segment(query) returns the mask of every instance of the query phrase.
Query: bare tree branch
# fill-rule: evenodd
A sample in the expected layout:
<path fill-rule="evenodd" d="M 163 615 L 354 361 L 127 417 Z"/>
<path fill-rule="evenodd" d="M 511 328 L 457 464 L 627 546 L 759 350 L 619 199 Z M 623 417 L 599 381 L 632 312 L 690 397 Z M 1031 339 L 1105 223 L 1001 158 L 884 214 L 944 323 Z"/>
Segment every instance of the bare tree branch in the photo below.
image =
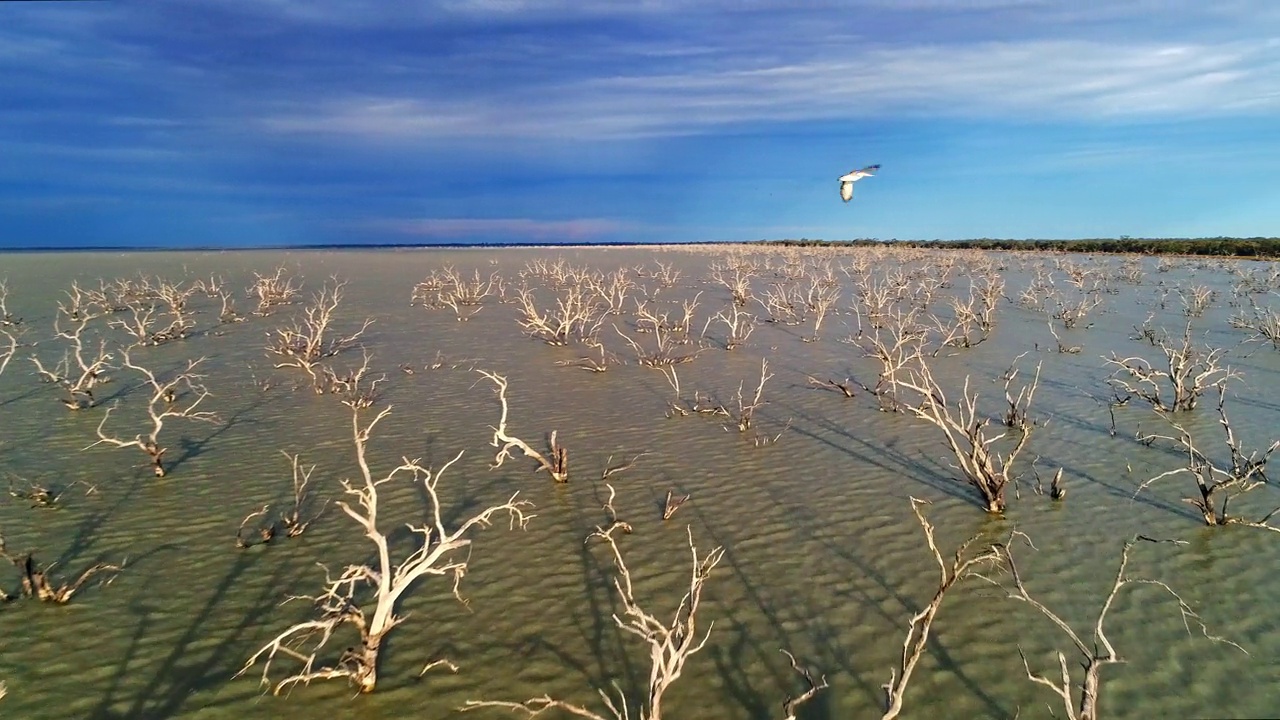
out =
<path fill-rule="evenodd" d="M 891 720 L 901 713 L 906 689 L 916 667 L 926 650 L 933 623 L 947 594 L 958 582 L 971 577 L 979 577 L 974 568 L 983 565 L 989 565 L 1000 557 L 995 547 L 988 547 L 972 555 L 968 555 L 969 549 L 978 540 L 979 536 L 970 537 L 956 550 L 950 562 L 945 561 L 935 541 L 934 526 L 927 520 L 921 508 L 928 502 L 912 497 L 911 502 L 913 512 L 924 532 L 927 543 L 939 570 L 939 581 L 937 590 L 928 605 L 912 616 L 903 645 L 900 662 L 892 672 L 890 680 L 883 687 L 885 694 L 885 711 L 881 720 Z"/>
<path fill-rule="evenodd" d="M 556 432 L 552 431 L 549 442 L 550 447 L 548 455 L 544 455 L 531 447 L 521 439 L 507 434 L 506 426 L 509 410 L 506 395 L 508 385 L 506 377 L 484 370 L 477 370 L 481 375 L 495 383 L 502 410 L 498 425 L 493 427 L 494 433 L 491 445 L 500 448 L 491 467 L 500 467 L 509 456 L 512 449 L 519 449 L 524 455 L 537 461 L 541 469 L 545 470 L 558 483 L 568 482 L 567 450 L 558 446 Z"/>
<path fill-rule="evenodd" d="M 491 524 L 494 515 L 507 514 L 512 528 L 524 528 L 533 516 L 526 511 L 531 505 L 514 494 L 504 503 L 488 507 L 470 516 L 451 531 L 445 524 L 437 487 L 445 472 L 463 456 L 461 452 L 435 472 L 406 457 L 399 466 L 380 478 L 375 478 L 366 457 L 366 448 L 374 427 L 392 411 L 388 406 L 362 426 L 359 408 L 352 408 L 352 430 L 361 477 L 358 482 L 343 480 L 343 488 L 353 502 L 338 501 L 339 508 L 361 527 L 376 551 L 377 559 L 372 565 L 348 565 L 336 579 L 326 570 L 325 586 L 319 595 L 294 598 L 311 601 L 319 617 L 288 627 L 250 657 L 237 676 L 262 662 L 262 684 L 271 685 L 272 664 L 281 656 L 294 660 L 302 667 L 274 684 L 275 695 L 297 684 L 309 684 L 312 680 L 346 678 L 362 692 L 372 692 L 376 685 L 382 644 L 387 634 L 407 618 L 395 614 L 401 597 L 421 578 L 432 576 L 451 577 L 454 597 L 463 602 L 459 586 L 468 566 L 469 533 Z M 405 557 L 394 560 L 386 531 L 378 526 L 379 488 L 404 477 L 421 485 L 428 498 L 427 523 L 407 526 L 422 542 Z M 360 643 L 331 660 L 320 657 L 333 633 L 346 626 L 356 630 Z M 372 604 L 371 612 L 361 605 Z"/>
<path fill-rule="evenodd" d="M 193 372 L 205 358 L 188 361 L 184 370 L 167 381 L 161 381 L 150 369 L 133 363 L 128 350 L 122 350 L 123 366 L 142 375 L 152 393 L 146 409 L 151 422 L 151 431 L 146 435 L 138 434 L 131 440 L 124 440 L 106 434 L 104 430 L 114 407 L 106 410 L 97 428 L 98 440 L 84 449 L 106 444 L 121 448 L 137 447 L 147 455 L 157 477 L 162 477 L 167 473 L 162 458 L 167 450 L 160 442 L 160 435 L 166 421 L 171 418 L 181 418 L 203 422 L 215 423 L 219 420 L 214 413 L 197 409 L 210 394 L 206 387 L 200 383 L 204 376 Z"/>
<path fill-rule="evenodd" d="M 1074 688 L 1065 653 L 1057 651 L 1060 679 L 1051 679 L 1032 671 L 1025 653 L 1018 649 L 1028 678 L 1054 692 L 1062 700 L 1062 707 L 1068 720 L 1097 720 L 1102 667 L 1123 662 L 1105 633 L 1104 626 L 1107 615 L 1121 589 L 1132 584 L 1158 587 L 1177 600 L 1182 619 L 1189 632 L 1191 624 L 1197 625 L 1205 637 L 1215 642 L 1225 643 L 1245 652 L 1238 644 L 1211 634 L 1200 618 L 1180 595 L 1163 581 L 1131 578 L 1125 574 L 1132 548 L 1139 541 L 1180 543 L 1180 541 L 1160 541 L 1139 535 L 1125 542 L 1119 566 L 1110 592 L 1104 600 L 1094 625 L 1091 643 L 1086 643 L 1069 624 L 1029 593 L 1008 545 L 1000 545 L 995 548 L 1011 575 L 1014 587 L 1008 590 L 1008 597 L 1027 603 L 1055 624 L 1072 642 L 1082 659 L 1084 675 Z M 1073 693 L 1078 693 L 1078 699 L 1073 699 Z"/>

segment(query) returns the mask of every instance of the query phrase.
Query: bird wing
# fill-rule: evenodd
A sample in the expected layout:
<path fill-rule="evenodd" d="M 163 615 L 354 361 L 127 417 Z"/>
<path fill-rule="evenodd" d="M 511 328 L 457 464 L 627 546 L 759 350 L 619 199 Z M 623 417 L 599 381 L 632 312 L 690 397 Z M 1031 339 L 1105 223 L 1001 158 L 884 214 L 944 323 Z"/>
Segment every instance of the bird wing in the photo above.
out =
<path fill-rule="evenodd" d="M 881 165 L 879 164 L 874 164 L 863 168 L 856 172 L 864 173 L 869 175 L 880 169 Z"/>
<path fill-rule="evenodd" d="M 841 199 L 846 203 L 850 201 L 853 195 L 854 185 L 853 181 L 845 181 L 841 183 L 840 190 Z"/>

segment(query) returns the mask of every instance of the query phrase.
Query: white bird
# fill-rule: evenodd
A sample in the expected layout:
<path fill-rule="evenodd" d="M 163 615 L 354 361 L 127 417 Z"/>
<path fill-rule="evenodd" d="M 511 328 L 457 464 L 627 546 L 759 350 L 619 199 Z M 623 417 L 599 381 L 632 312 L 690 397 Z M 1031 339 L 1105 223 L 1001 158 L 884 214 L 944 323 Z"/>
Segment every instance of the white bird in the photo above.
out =
<path fill-rule="evenodd" d="M 840 185 L 840 194 L 843 201 L 847 203 L 851 200 L 853 195 L 854 183 L 859 180 L 866 177 L 870 177 L 882 166 L 875 164 L 851 172 L 838 178 Z"/>

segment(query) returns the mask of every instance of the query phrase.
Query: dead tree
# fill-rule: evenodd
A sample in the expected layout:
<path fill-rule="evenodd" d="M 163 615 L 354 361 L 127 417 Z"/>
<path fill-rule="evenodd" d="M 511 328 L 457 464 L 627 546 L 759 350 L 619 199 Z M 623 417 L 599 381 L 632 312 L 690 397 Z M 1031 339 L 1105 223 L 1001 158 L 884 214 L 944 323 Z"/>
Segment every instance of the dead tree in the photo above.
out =
<path fill-rule="evenodd" d="M 276 534 L 276 523 L 269 517 L 270 505 L 266 504 L 259 509 L 248 514 L 242 521 L 236 532 L 235 546 L 243 550 L 254 546 L 271 542 Z"/>
<path fill-rule="evenodd" d="M 807 342 L 815 342 L 819 339 L 822 323 L 840 298 L 841 292 L 840 286 L 832 275 L 828 265 L 824 275 L 816 267 L 810 277 L 810 282 L 804 298 L 807 309 L 814 318 L 814 325 L 813 336 L 801 339 Z"/>
<path fill-rule="evenodd" d="M 519 322 L 526 335 L 539 339 L 551 346 L 565 346 L 574 341 L 584 342 L 596 336 L 604 315 L 583 286 L 570 284 L 556 300 L 556 308 L 541 311 L 531 290 L 525 287 L 519 289 L 516 296 L 522 317 Z"/>
<path fill-rule="evenodd" d="M 55 337 L 68 345 L 61 360 L 50 370 L 45 367 L 39 357 L 34 355 L 30 358 L 43 382 L 55 384 L 67 393 L 61 401 L 68 409 L 75 410 L 93 406 L 96 401 L 93 392 L 96 387 L 110 381 L 107 373 L 111 368 L 112 354 L 107 351 L 105 338 L 98 338 L 96 351 L 86 345 L 86 331 L 90 323 L 104 313 L 99 302 L 87 299 L 89 295 L 73 283 L 65 301 L 59 303 L 54 323 Z"/>
<path fill-rule="evenodd" d="M 21 318 L 15 318 L 7 307 L 8 289 L 6 281 L 0 279 L 0 375 L 4 372 L 10 361 L 16 354 L 19 347 L 19 339 L 24 333 L 26 329 Z"/>
<path fill-rule="evenodd" d="M 584 344 L 598 354 L 598 358 L 591 355 L 585 355 L 573 360 L 561 360 L 555 362 L 558 367 L 573 367 L 584 370 L 597 373 L 607 372 L 610 366 L 621 363 L 614 353 L 608 351 L 603 343 L 596 338 L 592 337 L 584 340 Z"/>
<path fill-rule="evenodd" d="M 1164 478 L 1185 474 L 1190 475 L 1196 483 L 1196 494 L 1183 500 L 1200 512 L 1206 524 L 1211 526 L 1242 525 L 1280 532 L 1280 528 L 1268 523 L 1280 512 L 1280 507 L 1275 508 L 1259 519 L 1253 520 L 1230 514 L 1228 508 L 1233 499 L 1268 484 L 1266 467 L 1270 457 L 1280 446 L 1280 440 L 1275 440 L 1263 451 L 1246 452 L 1238 442 L 1225 409 L 1226 385 L 1220 385 L 1217 409 L 1229 456 L 1229 464 L 1217 463 L 1196 447 L 1192 434 L 1183 426 L 1166 417 L 1178 434 L 1177 438 L 1155 435 L 1141 437 L 1145 442 L 1156 439 L 1172 440 L 1186 454 L 1186 465 L 1159 474 L 1142 483 L 1134 495 Z"/>
<path fill-rule="evenodd" d="M 700 290 L 693 298 L 682 300 L 680 314 L 673 316 L 671 312 L 658 312 L 653 309 L 653 299 L 636 300 L 635 323 L 636 332 L 640 334 L 653 334 L 659 338 L 660 345 L 673 346 L 687 345 L 693 342 L 692 330 L 698 305 L 702 294 Z"/>
<path fill-rule="evenodd" d="M 31 503 L 32 508 L 62 509 L 60 503 L 65 493 L 73 486 L 77 484 L 85 484 L 88 488 L 85 494 L 90 495 L 97 492 L 96 486 L 82 480 L 77 480 L 63 486 L 43 485 L 27 480 L 14 474 L 10 479 L 8 492 L 11 497 Z M 14 485 L 14 478 L 22 481 L 27 487 L 22 490 Z"/>
<path fill-rule="evenodd" d="M 768 314 L 768 322 L 787 325 L 799 325 L 805 321 L 808 309 L 804 296 L 799 287 L 784 283 L 775 283 L 762 292 L 762 297 L 756 299 L 764 307 Z"/>
<path fill-rule="evenodd" d="M 513 448 L 520 450 L 525 456 L 537 461 L 540 468 L 544 470 L 558 483 L 568 483 L 567 450 L 557 444 L 557 433 L 553 430 L 549 439 L 549 450 L 547 456 L 535 450 L 521 439 L 507 434 L 506 426 L 509 410 L 506 395 L 508 385 L 506 377 L 484 370 L 477 370 L 481 375 L 495 383 L 502 410 L 498 425 L 492 428 L 494 433 L 491 445 L 500 448 L 490 468 L 498 468 L 509 457 Z"/>
<path fill-rule="evenodd" d="M 1196 346 L 1192 340 L 1191 323 L 1188 322 L 1180 342 L 1174 342 L 1167 335 L 1159 340 L 1158 344 L 1166 359 L 1164 367 L 1158 367 L 1142 357 L 1119 358 L 1115 353 L 1104 362 L 1117 368 L 1108 382 L 1112 385 L 1151 403 L 1156 410 L 1164 412 L 1180 412 L 1195 409 L 1201 395 L 1211 387 L 1220 387 L 1237 375 L 1228 368 L 1220 365 L 1227 349 Z"/>
<path fill-rule="evenodd" d="M 1178 288 L 1177 292 L 1182 302 L 1184 315 L 1190 318 L 1200 318 L 1210 306 L 1214 298 L 1215 294 L 1213 290 L 1207 286 L 1201 285 L 1194 285 L 1189 288 Z"/>
<path fill-rule="evenodd" d="M 324 391 L 322 362 L 358 344 L 362 335 L 374 321 L 367 317 L 359 330 L 349 335 L 335 337 L 331 330 L 334 314 L 343 296 L 343 289 L 346 283 L 335 281 L 332 286 L 327 284 L 314 296 L 311 304 L 304 308 L 304 316 L 301 325 L 295 322 L 292 326 L 276 329 L 274 341 L 267 347 L 267 352 L 283 358 L 275 364 L 275 368 L 294 367 L 304 370 L 312 379 L 316 393 Z"/>
<path fill-rule="evenodd" d="M 1078 325 L 1095 309 L 1104 303 L 1102 297 L 1096 295 L 1096 287 L 1089 292 L 1068 296 L 1056 290 L 1051 291 L 1047 299 L 1057 306 L 1046 310 L 1052 319 L 1062 322 L 1064 329 L 1072 329 Z"/>
<path fill-rule="evenodd" d="M 362 363 L 356 367 L 351 367 L 340 372 L 328 366 L 320 367 L 323 378 L 322 385 L 317 390 L 340 396 L 342 403 L 350 407 L 361 409 L 370 407 L 382 398 L 378 387 L 387 380 L 386 374 L 373 375 L 370 370 L 371 355 L 367 349 L 362 348 Z"/>
<path fill-rule="evenodd" d="M 23 321 L 21 317 L 15 317 L 9 310 L 7 306 L 7 301 L 9 293 L 6 280 L 0 280 L 0 327 L 17 327 L 22 325 Z"/>
<path fill-rule="evenodd" d="M 652 272 L 652 277 L 657 281 L 659 288 L 665 289 L 669 289 L 676 286 L 679 282 L 681 275 L 680 270 L 674 270 L 674 263 L 663 263 L 659 261 L 655 261 L 657 269 Z"/>
<path fill-rule="evenodd" d="M 911 617 L 898 666 L 892 670 L 889 682 L 882 686 L 885 692 L 885 710 L 881 720 L 891 720 L 901 714 L 904 695 L 915 668 L 927 649 L 931 629 L 947 593 L 959 582 L 978 575 L 974 568 L 994 563 L 999 557 L 996 549 L 989 546 L 974 554 L 968 552 L 980 536 L 969 537 L 955 552 L 950 562 L 946 562 L 935 541 L 934 528 L 920 509 L 929 502 L 911 497 L 912 510 L 924 532 L 927 543 L 940 572 L 938 588 L 928 605 Z"/>
<path fill-rule="evenodd" d="M 193 372 L 204 359 L 188 361 L 184 370 L 168 380 L 162 381 L 149 369 L 132 363 L 128 350 L 122 350 L 123 366 L 142 375 L 152 393 L 146 408 L 151 424 L 151 431 L 144 436 L 141 432 L 131 440 L 123 440 L 106 434 L 104 430 L 114 407 L 106 410 L 96 430 L 99 439 L 84 449 L 106 444 L 122 448 L 135 447 L 147 454 L 156 477 L 163 477 L 166 473 L 163 460 L 166 449 L 160 442 L 160 434 L 167 419 L 180 418 L 203 422 L 215 423 L 219 420 L 214 413 L 197 409 L 210 394 L 206 387 L 200 382 L 205 376 Z"/>
<path fill-rule="evenodd" d="M 9 561 L 21 574 L 21 584 L 20 597 L 36 599 L 40 601 L 58 604 L 68 604 L 73 597 L 92 578 L 102 573 L 112 573 L 102 584 L 110 584 L 118 573 L 123 570 L 125 564 L 117 565 L 106 563 L 98 563 L 86 569 L 72 581 L 61 583 L 51 582 L 48 575 L 53 566 L 46 567 L 35 561 L 33 552 L 17 556 L 11 555 L 6 551 L 4 538 L 0 535 L 0 556 Z M 0 589 L 0 602 L 12 599 L 8 594 Z"/>
<path fill-rule="evenodd" d="M 1252 305 L 1250 314 L 1246 315 L 1243 310 L 1236 313 L 1229 319 L 1229 323 L 1233 328 L 1249 330 L 1254 333 L 1253 339 L 1261 339 L 1271 343 L 1274 349 L 1280 350 L 1280 313 L 1270 307 L 1260 306 L 1250 298 Z"/>
<path fill-rule="evenodd" d="M 498 292 L 502 285 L 502 279 L 497 273 L 493 273 L 487 278 L 482 278 L 478 270 L 474 270 L 470 279 L 450 266 L 443 269 L 445 285 L 440 297 L 443 303 L 454 308 L 462 320 L 462 313 L 457 306 L 476 307 L 482 305 L 484 299 Z"/>
<path fill-rule="evenodd" d="M 730 257 L 726 263 L 713 263 L 710 267 L 711 280 L 729 290 L 733 303 L 740 308 L 746 307 L 752 297 L 750 284 L 758 269 L 753 265 L 740 258 Z"/>
<path fill-rule="evenodd" d="M 680 382 L 675 366 L 666 366 L 658 368 L 662 373 L 673 390 L 674 395 L 674 399 L 668 402 L 668 411 L 665 413 L 667 418 L 678 417 L 686 417 L 690 415 L 693 410 L 687 406 L 686 401 L 682 398 L 682 394 Z"/>
<path fill-rule="evenodd" d="M 1048 328 L 1055 341 L 1058 353 L 1063 354 L 1079 354 L 1082 350 L 1082 346 L 1078 345 L 1066 345 L 1056 331 L 1052 322 L 1047 322 Z"/>
<path fill-rule="evenodd" d="M 19 338 L 22 333 L 22 328 L 16 329 L 9 327 L 0 327 L 0 375 L 2 375 L 11 360 L 16 354 L 19 347 Z"/>
<path fill-rule="evenodd" d="M 1005 397 L 1007 406 L 1003 418 L 1005 426 L 1017 430 L 1021 430 L 1035 424 L 1029 417 L 1029 410 L 1038 386 L 1041 364 L 1037 364 L 1035 375 L 1030 382 L 1017 389 L 1016 397 L 1012 387 L 1020 371 L 1017 367 L 1017 362 L 1027 353 L 1023 352 L 1016 357 L 1004 374 L 1005 386 Z"/>
<path fill-rule="evenodd" d="M 662 516 L 663 521 L 667 521 L 690 499 L 690 495 L 677 495 L 674 490 L 668 490 L 666 494 Z"/>
<path fill-rule="evenodd" d="M 652 334 L 655 339 L 655 348 L 651 350 L 645 347 L 639 342 L 624 333 L 613 324 L 615 331 L 629 345 L 636 354 L 637 362 L 642 366 L 659 369 L 693 361 L 701 353 L 702 349 L 691 352 L 683 352 L 676 349 L 683 344 L 666 324 L 659 322 L 650 327 L 639 327 L 636 331 L 642 334 Z"/>
<path fill-rule="evenodd" d="M 365 453 L 373 428 L 392 411 L 389 406 L 363 426 L 359 409 L 352 409 L 352 428 L 360 480 L 342 480 L 344 491 L 354 502 L 337 501 L 339 508 L 360 526 L 378 556 L 372 564 L 347 565 L 336 579 L 326 567 L 324 588 L 318 595 L 289 597 L 286 601 L 307 600 L 313 604 L 317 617 L 290 626 L 252 655 L 236 676 L 242 675 L 257 663 L 262 662 L 261 684 L 271 686 L 272 664 L 281 657 L 296 661 L 301 667 L 274 684 L 274 694 L 313 680 L 345 678 L 363 692 L 372 692 L 377 684 L 380 653 L 387 635 L 408 617 L 395 614 L 401 597 L 420 579 L 432 576 L 451 577 L 453 595 L 463 602 L 459 586 L 467 569 L 472 530 L 489 526 L 496 515 L 508 514 L 511 527 L 525 528 L 532 515 L 526 511 L 531 505 L 514 494 L 504 503 L 490 506 L 468 517 L 452 530 L 446 526 L 437 487 L 446 471 L 462 456 L 461 452 L 435 472 L 405 457 L 400 465 L 379 479 L 374 476 Z M 379 488 L 404 479 L 420 484 L 428 499 L 427 523 L 407 526 L 422 542 L 404 558 L 394 559 L 386 530 L 379 527 Z M 353 629 L 360 640 L 334 658 L 332 653 L 321 656 L 334 633 L 345 628 Z M 438 666 L 454 667 L 446 660 L 436 660 L 422 671 Z"/>
<path fill-rule="evenodd" d="M 618 628 L 641 638 L 648 644 L 650 653 L 650 672 L 647 693 L 637 701 L 630 698 L 614 683 L 614 698 L 603 689 L 597 689 L 609 715 L 603 715 L 580 706 L 553 699 L 546 695 L 521 702 L 485 701 L 467 701 L 463 711 L 487 707 L 505 708 L 532 717 L 551 709 L 558 709 L 573 715 L 594 720 L 629 720 L 632 707 L 639 705 L 638 720 L 661 720 L 663 696 L 672 683 L 681 676 L 685 663 L 706 645 L 714 623 L 709 624 L 704 634 L 698 632 L 698 613 L 705 582 L 723 557 L 724 549 L 718 546 L 701 558 L 693 541 L 691 529 L 687 529 L 688 544 L 692 557 L 692 570 L 688 590 L 681 600 L 671 621 L 665 622 L 648 613 L 639 605 L 634 596 L 631 576 L 613 534 L 617 529 L 626 532 L 622 523 L 615 523 L 606 530 L 598 529 L 588 539 L 599 538 L 610 547 L 617 575 L 613 584 L 623 605 L 623 615 L 614 614 L 613 619 Z"/>
<path fill-rule="evenodd" d="M 882 411 L 900 412 L 903 408 L 898 397 L 899 377 L 909 365 L 921 358 L 928 335 L 927 329 L 917 321 L 917 310 L 886 309 L 877 313 L 877 319 L 871 332 L 862 336 L 857 342 L 866 355 L 880 362 L 881 368 L 875 387 L 863 386 L 876 397 Z"/>
<path fill-rule="evenodd" d="M 257 306 L 253 314 L 264 316 L 271 314 L 276 308 L 293 303 L 302 286 L 301 282 L 295 283 L 293 279 L 285 276 L 285 268 L 282 266 L 277 268 L 274 274 L 269 276 L 261 275 L 255 272 L 255 283 L 247 289 L 248 296 L 257 300 Z M 224 300 L 224 314 L 228 304 Z"/>
<path fill-rule="evenodd" d="M 587 279 L 586 286 L 595 296 L 598 302 L 604 306 L 603 312 L 608 315 L 621 315 L 629 294 L 635 289 L 636 285 L 629 277 L 625 268 L 621 268 L 602 276 L 598 275 Z"/>
<path fill-rule="evenodd" d="M 1003 544 L 995 548 L 1009 572 L 1015 587 L 1007 589 L 1009 598 L 1027 603 L 1047 618 L 1068 636 L 1079 653 L 1084 675 L 1077 683 L 1073 683 L 1067 657 L 1062 651 L 1056 651 L 1061 677 L 1057 680 L 1032 672 L 1026 654 L 1019 648 L 1025 671 L 1031 681 L 1049 688 L 1060 698 L 1067 720 L 1097 720 L 1099 701 L 1102 687 L 1101 672 L 1105 666 L 1124 662 L 1106 635 L 1104 625 L 1107 615 L 1120 591 L 1130 585 L 1154 586 L 1166 592 L 1177 601 L 1182 618 L 1189 632 L 1192 623 L 1198 626 L 1205 637 L 1215 642 L 1225 643 L 1245 652 L 1239 645 L 1223 638 L 1210 635 L 1204 623 L 1185 600 L 1167 584 L 1159 580 L 1128 577 L 1126 571 L 1132 547 L 1139 541 L 1166 542 L 1139 535 L 1125 542 L 1118 570 L 1110 592 L 1103 602 L 1093 628 L 1092 643 L 1086 643 L 1068 623 L 1030 594 L 1008 546 Z"/>
<path fill-rule="evenodd" d="M 732 350 L 745 344 L 756 327 L 756 316 L 730 303 L 725 309 L 708 318 L 703 329 L 704 336 L 713 321 L 718 321 L 726 327 L 725 350 Z"/>
<path fill-rule="evenodd" d="M 1045 489 L 1042 479 L 1033 461 L 1031 470 L 1035 479 L 1034 491 L 1038 495 L 1048 495 L 1053 501 L 1060 501 L 1065 499 L 1067 491 L 1063 483 L 1064 468 L 1059 467 L 1051 479 L 1048 490 Z"/>
<path fill-rule="evenodd" d="M 900 271 L 881 276 L 876 274 L 869 266 L 860 270 L 856 277 L 849 275 L 854 279 L 856 302 L 853 309 L 860 319 L 865 316 L 872 328 L 881 328 L 889 314 L 896 309 L 900 312 L 898 306 L 908 291 L 908 280 Z M 918 308 L 914 308 L 909 311 L 912 317 L 918 312 Z"/>
<path fill-rule="evenodd" d="M 782 708 L 785 715 L 784 720 L 796 720 L 796 714 L 800 706 L 809 701 L 820 691 L 829 687 L 825 675 L 820 676 L 820 680 L 815 680 L 811 669 L 800 666 L 793 654 L 784 649 L 779 650 L 788 657 L 792 668 L 805 682 L 807 686 L 806 690 L 799 695 L 786 698 L 782 704 Z"/>
<path fill-rule="evenodd" d="M 737 412 L 731 417 L 739 432 L 746 432 L 752 428 L 755 411 L 767 403 L 762 400 L 763 389 L 768 380 L 774 376 L 768 372 L 768 364 L 767 359 L 762 359 L 760 379 L 752 397 L 750 401 L 745 399 L 744 392 L 745 381 L 741 381 L 736 393 Z"/>
<path fill-rule="evenodd" d="M 293 503 L 291 510 L 281 516 L 281 523 L 289 537 L 295 537 L 303 534 L 309 525 L 323 513 L 326 503 L 313 513 L 309 511 L 312 499 L 307 490 L 315 465 L 303 467 L 298 454 L 291 454 L 281 451 L 284 455 L 290 459 L 292 468 Z"/>
<path fill-rule="evenodd" d="M 118 317 L 109 321 L 107 325 L 121 330 L 134 339 L 131 346 L 156 346 L 178 339 L 184 339 L 195 323 L 192 311 L 188 308 L 188 301 L 198 288 L 194 285 L 187 287 L 158 278 L 154 286 L 149 279 L 143 278 L 135 288 L 131 288 L 120 293 L 122 306 L 116 314 L 123 315 L 126 311 L 130 317 Z"/>
<path fill-rule="evenodd" d="M 895 381 L 898 386 L 915 394 L 914 401 L 902 404 L 908 412 L 935 425 L 942 430 L 947 445 L 966 481 L 979 492 L 987 513 L 1003 513 L 1006 489 L 1015 479 L 1011 467 L 1029 439 L 1033 426 L 1026 418 L 1039 376 L 1039 365 L 1033 380 L 1016 393 L 1017 401 L 1010 399 L 1011 409 L 1006 418 L 1016 416 L 1022 419 L 998 434 L 990 434 L 991 419 L 980 414 L 977 407 L 978 393 L 970 389 L 969 376 L 965 378 L 960 399 L 953 404 L 948 401 L 944 390 L 935 378 L 923 357 L 918 357 L 906 374 Z M 1006 398 L 1012 398 L 1009 386 L 1015 373 L 1007 373 Z M 998 449 L 1001 443 L 1008 448 L 1003 451 Z"/>

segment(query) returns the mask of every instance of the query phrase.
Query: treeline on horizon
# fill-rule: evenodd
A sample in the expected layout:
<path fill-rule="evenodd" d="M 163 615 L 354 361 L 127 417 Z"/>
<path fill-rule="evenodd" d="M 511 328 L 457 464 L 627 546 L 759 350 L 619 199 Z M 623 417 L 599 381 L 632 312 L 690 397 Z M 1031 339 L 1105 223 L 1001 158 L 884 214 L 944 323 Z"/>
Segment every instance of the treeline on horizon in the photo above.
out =
<path fill-rule="evenodd" d="M 911 248 L 1046 251 L 1086 253 L 1115 253 L 1157 255 L 1181 255 L 1280 258 L 1280 238 L 1231 238 L 1227 237 L 1205 238 L 1111 238 L 1056 240 L 1018 239 L 995 239 L 987 238 L 956 240 L 897 240 L 859 239 L 843 241 L 832 241 L 809 239 L 764 240 L 762 244 L 801 247 L 826 247 L 893 246 Z"/>

